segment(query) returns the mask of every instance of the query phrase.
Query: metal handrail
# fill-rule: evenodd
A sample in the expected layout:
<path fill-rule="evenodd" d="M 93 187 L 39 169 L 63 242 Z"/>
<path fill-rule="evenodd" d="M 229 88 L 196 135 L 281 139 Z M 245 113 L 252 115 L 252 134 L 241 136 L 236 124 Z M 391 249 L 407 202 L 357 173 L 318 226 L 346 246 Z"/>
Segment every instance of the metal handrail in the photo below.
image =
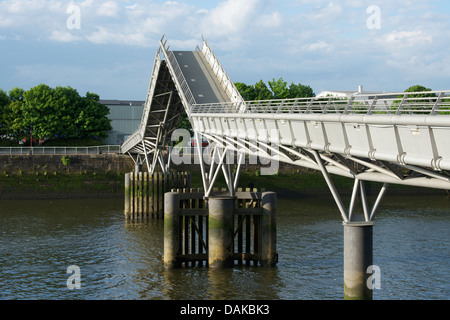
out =
<path fill-rule="evenodd" d="M 191 112 L 194 113 L 306 113 L 321 113 L 326 114 L 330 113 L 345 114 L 397 114 L 395 115 L 410 114 L 450 115 L 450 90 L 442 91 L 412 92 L 356 95 L 349 98 L 337 97 L 320 97 L 285 99 L 267 100 L 247 101 L 243 103 L 228 102 L 224 103 L 200 104 L 193 105 Z M 425 97 L 415 97 L 422 94 L 432 94 L 435 96 Z"/>
<path fill-rule="evenodd" d="M 195 99 L 192 93 L 180 67 L 173 52 L 169 50 L 170 48 L 171 47 L 165 45 L 168 41 L 164 42 L 164 36 L 161 40 L 161 46 L 163 50 L 163 54 L 165 54 L 172 68 L 181 90 L 182 90 L 188 104 L 192 105 L 196 103 Z"/>
<path fill-rule="evenodd" d="M 38 147 L 40 146 L 32 147 L 0 147 L 0 155 L 82 155 L 105 154 L 121 154 L 121 145 L 104 145 L 102 146 L 81 146 L 75 147 L 69 146 L 47 147 Z"/>
<path fill-rule="evenodd" d="M 212 50 L 204 38 L 203 39 L 203 46 L 202 51 L 206 60 L 207 60 L 210 65 L 213 72 L 217 79 L 219 79 L 222 86 L 227 93 L 229 98 L 234 102 L 240 102 L 244 101 L 241 96 L 239 92 L 221 64 Z M 219 76 L 220 72 L 223 75 Z"/>

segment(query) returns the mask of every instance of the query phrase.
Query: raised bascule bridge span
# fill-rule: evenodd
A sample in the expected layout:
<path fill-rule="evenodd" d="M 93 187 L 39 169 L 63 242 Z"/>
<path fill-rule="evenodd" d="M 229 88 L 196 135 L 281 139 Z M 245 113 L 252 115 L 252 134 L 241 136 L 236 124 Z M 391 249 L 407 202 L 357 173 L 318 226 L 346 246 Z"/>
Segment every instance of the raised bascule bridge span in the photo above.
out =
<path fill-rule="evenodd" d="M 372 299 L 372 288 L 368 278 L 376 269 L 372 264 L 372 227 L 376 211 L 390 184 L 394 184 L 450 190 L 450 90 L 423 92 L 393 93 L 364 95 L 360 94 L 348 98 L 324 97 L 255 101 L 244 101 L 204 38 L 202 48 L 197 47 L 194 51 L 173 51 L 163 36 L 156 54 L 141 124 L 137 131 L 122 144 L 122 152 L 131 156 L 138 166 L 145 164 L 151 174 L 158 167 L 165 173 L 169 173 L 173 148 L 166 152 L 168 146 L 183 114 L 187 114 L 197 142 L 207 139 L 212 147 L 208 162 L 201 143 L 196 143 L 204 190 L 204 198 L 210 202 L 210 218 L 219 213 L 222 220 L 233 214 L 230 204 L 213 193 L 213 187 L 219 174 L 223 174 L 231 197 L 238 195 L 239 173 L 249 157 L 265 160 L 270 166 L 261 168 L 261 174 L 275 174 L 279 161 L 320 171 L 325 179 L 342 217 L 344 229 L 344 298 L 349 299 Z M 269 234 L 261 234 L 265 256 L 272 262 L 275 249 L 275 217 L 269 215 L 261 220 Z M 332 181 L 332 174 L 355 179 L 349 205 L 345 206 Z M 176 232 L 169 232 L 172 238 L 165 240 L 165 257 L 172 256 L 170 263 L 177 260 L 180 242 Z M 366 181 L 380 183 L 381 188 L 373 204 L 369 205 L 364 185 Z M 222 240 L 223 246 L 210 243 L 208 259 L 212 261 L 226 251 L 221 251 L 229 241 Z M 168 225 L 179 222 L 170 215 L 181 206 L 169 201 Z M 262 212 L 272 212 L 275 204 L 267 203 Z M 354 213 L 356 200 L 361 202 L 362 212 Z M 231 228 L 229 237 L 233 240 Z"/>
<path fill-rule="evenodd" d="M 215 161 L 207 166 L 205 161 L 200 161 L 202 176 L 206 197 L 210 195 L 218 173 L 222 170 L 231 195 L 235 192 L 245 155 L 263 158 L 273 162 L 282 162 L 321 171 L 329 186 L 344 221 L 351 222 L 354 202 L 359 193 L 363 202 L 365 221 L 372 221 L 377 207 L 389 184 L 396 184 L 450 190 L 450 90 L 426 92 L 428 97 L 417 97 L 424 92 L 374 94 L 353 96 L 347 99 L 331 97 L 276 100 L 244 101 L 240 94 L 205 40 L 201 49 L 197 47 L 195 51 L 173 51 L 163 36 L 156 56 L 140 128 L 122 144 L 122 152 L 133 157 L 135 162 L 146 163 L 150 173 L 159 165 L 164 173 L 170 169 L 170 156 L 165 158 L 164 153 L 173 133 L 177 128 L 183 112 L 187 114 L 197 141 L 206 138 L 214 147 L 213 152 Z M 329 174 L 344 176 L 355 180 L 353 192 L 349 209 L 345 208 Z M 364 189 L 364 181 L 378 182 L 384 184 L 373 208 L 368 209 Z M 238 155 L 237 172 L 231 172 L 227 159 L 234 158 L 226 156 L 229 151 Z"/>

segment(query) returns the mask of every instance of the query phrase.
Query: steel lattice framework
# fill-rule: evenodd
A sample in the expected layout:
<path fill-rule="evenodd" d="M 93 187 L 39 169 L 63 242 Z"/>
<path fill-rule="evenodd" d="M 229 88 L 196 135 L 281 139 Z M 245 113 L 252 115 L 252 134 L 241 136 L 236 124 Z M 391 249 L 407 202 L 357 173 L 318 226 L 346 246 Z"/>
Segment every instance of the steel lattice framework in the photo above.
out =
<path fill-rule="evenodd" d="M 194 52 L 171 51 L 163 37 L 156 59 L 141 125 L 138 131 L 123 144 L 122 150 L 136 157 L 136 161 L 145 157 L 149 170 L 155 170 L 158 161 L 164 171 L 169 170 L 170 158 L 165 162 L 162 151 L 168 141 L 170 134 L 176 129 L 183 107 L 192 125 L 196 141 L 206 138 L 213 147 L 212 158 L 217 160 L 207 165 L 203 158 L 201 144 L 197 144 L 204 187 L 208 198 L 220 170 L 224 174 L 230 193 L 234 195 L 238 182 L 240 169 L 245 163 L 245 156 L 252 156 L 266 159 L 271 162 L 282 162 L 321 171 L 332 193 L 345 222 L 352 221 L 355 202 L 359 194 L 364 210 L 364 221 L 371 221 L 382 198 L 390 184 L 397 184 L 450 190 L 450 91 L 419 92 L 361 95 L 344 98 L 330 97 L 256 101 L 244 101 L 204 39 L 202 49 L 197 48 Z M 345 208 L 331 178 L 330 173 L 355 179 L 353 191 L 349 207 Z M 372 208 L 368 204 L 363 181 L 372 181 L 382 183 L 382 188 Z M 229 159 L 233 159 L 237 156 L 237 169 L 234 173 Z M 151 164 L 148 155 L 154 155 Z"/>

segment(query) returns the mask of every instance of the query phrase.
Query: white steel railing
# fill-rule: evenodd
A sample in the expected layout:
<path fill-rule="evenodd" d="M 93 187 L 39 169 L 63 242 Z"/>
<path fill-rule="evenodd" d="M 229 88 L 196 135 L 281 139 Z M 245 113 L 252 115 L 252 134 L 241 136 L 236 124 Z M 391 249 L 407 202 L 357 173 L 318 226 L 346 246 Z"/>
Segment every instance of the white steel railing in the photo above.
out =
<path fill-rule="evenodd" d="M 75 147 L 13 147 L 0 147 L 0 155 L 84 155 L 107 154 L 121 154 L 121 145 L 105 145 L 103 146 L 97 146 Z"/>
<path fill-rule="evenodd" d="M 450 115 L 450 90 L 438 91 L 396 93 L 357 95 L 349 97 L 318 97 L 289 99 L 267 100 L 249 101 L 237 103 L 230 102 L 226 103 L 198 104 L 192 106 L 191 113 L 276 113 L 285 113 L 304 114 L 317 113 L 326 114 L 330 113 L 341 114 L 396 114 L 394 115 L 413 114 Z M 420 97 L 425 94 L 428 96 Z"/>
<path fill-rule="evenodd" d="M 185 78 L 176 58 L 174 54 L 170 49 L 170 46 L 166 46 L 167 42 L 163 37 L 160 42 L 161 48 L 164 56 L 169 63 L 169 69 L 171 67 L 175 76 L 175 80 L 178 84 L 188 104 L 191 105 L 196 103 L 193 95 Z"/>
<path fill-rule="evenodd" d="M 231 101 L 235 103 L 239 103 L 244 101 L 234 84 L 229 77 L 225 70 L 204 38 L 203 39 L 203 46 L 201 50 L 197 49 L 202 52 L 206 60 L 209 64 L 216 78 L 220 84 L 227 94 Z"/>

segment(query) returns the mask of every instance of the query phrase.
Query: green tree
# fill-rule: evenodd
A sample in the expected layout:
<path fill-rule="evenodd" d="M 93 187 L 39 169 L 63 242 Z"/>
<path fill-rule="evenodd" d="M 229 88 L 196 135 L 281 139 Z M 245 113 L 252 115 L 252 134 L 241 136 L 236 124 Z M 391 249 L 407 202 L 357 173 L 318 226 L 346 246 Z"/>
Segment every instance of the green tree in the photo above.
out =
<path fill-rule="evenodd" d="M 422 99 L 425 98 L 436 98 L 436 94 L 432 93 L 424 93 L 426 92 L 433 91 L 429 88 L 425 87 L 421 85 L 414 85 L 405 90 L 405 94 L 411 92 L 415 94 L 408 94 L 407 101 L 403 103 L 403 95 L 397 96 L 398 100 L 394 101 L 391 107 L 391 109 L 397 112 L 408 113 L 412 112 L 416 114 L 426 114 L 430 112 L 430 106 L 434 103 L 435 99 Z M 399 111 L 399 108 L 402 108 L 402 111 Z M 411 98 L 419 98 L 416 100 Z M 419 92 L 425 92 L 423 93 L 417 93 Z"/>
<path fill-rule="evenodd" d="M 85 97 L 81 98 L 81 105 L 80 112 L 76 121 L 79 129 L 79 134 L 78 132 L 80 138 L 105 138 L 107 135 L 107 131 L 111 129 L 110 119 L 106 116 L 109 114 L 109 108 L 106 106 L 98 102 L 99 100 L 99 96 L 93 93 L 87 92 Z"/>
<path fill-rule="evenodd" d="M 235 86 L 245 101 L 250 101 L 255 100 L 256 95 L 254 86 L 245 84 L 240 82 L 236 82 L 238 83 L 235 83 Z"/>
<path fill-rule="evenodd" d="M 300 98 L 315 97 L 315 94 L 313 90 L 310 86 L 303 85 L 299 83 L 297 85 L 293 83 L 292 82 L 289 88 L 289 98 Z"/>
<path fill-rule="evenodd" d="M 279 80 L 272 79 L 272 81 L 268 81 L 269 86 L 272 92 L 273 99 L 286 99 L 291 98 L 289 90 L 288 83 L 281 78 L 277 79 Z"/>
<path fill-rule="evenodd" d="M 4 118 L 6 126 L 5 130 L 6 135 L 12 138 L 17 139 L 21 138 L 25 136 L 24 117 L 24 90 L 16 87 L 8 92 L 10 102 L 8 106 L 5 110 Z"/>
<path fill-rule="evenodd" d="M 405 90 L 405 92 L 422 92 L 433 91 L 429 88 L 427 88 L 421 85 L 414 85 Z M 437 96 L 433 93 L 420 93 L 416 94 L 408 95 L 408 96 L 413 98 L 416 97 L 435 97 Z"/>
<path fill-rule="evenodd" d="M 27 134 L 31 135 L 32 133 L 33 138 L 45 139 L 54 136 L 54 129 L 58 122 L 59 121 L 57 113 L 55 109 L 55 104 L 53 94 L 54 90 L 47 85 L 41 84 L 30 89 L 24 93 L 24 112 L 23 126 L 25 129 Z"/>
<path fill-rule="evenodd" d="M 15 88 L 9 92 L 9 103 L 6 107 L 0 102 L 2 114 L 0 118 L 0 129 L 11 138 L 19 138 L 28 137 L 32 134 L 33 138 L 54 140 L 62 138 L 67 139 L 105 138 L 107 131 L 111 129 L 110 121 L 107 116 L 109 112 L 109 108 L 99 102 L 99 95 L 87 92 L 85 97 L 81 97 L 76 90 L 70 87 L 57 87 L 53 89 L 43 83 L 26 91 L 22 89 Z M 0 100 L 5 100 L 4 94 L 0 93 Z"/>
<path fill-rule="evenodd" d="M 55 137 L 76 138 L 79 136 L 80 130 L 76 123 L 82 104 L 82 100 L 81 97 L 76 90 L 70 87 L 62 87 L 58 86 L 60 87 L 56 87 L 53 93 L 53 98 L 54 108 L 59 120 L 54 124 L 53 130 L 53 134 Z"/>
<path fill-rule="evenodd" d="M 274 97 L 272 93 L 267 86 L 263 81 L 264 80 L 261 80 L 255 84 L 254 87 L 255 94 L 254 96 L 254 100 L 267 100 L 274 99 Z"/>
<path fill-rule="evenodd" d="M 280 77 L 278 80 L 272 79 L 272 81 L 268 81 L 269 87 L 261 80 L 254 85 L 249 85 L 239 82 L 234 84 L 240 93 L 244 100 L 248 101 L 255 100 L 287 99 L 314 97 L 315 94 L 311 87 L 300 84 L 296 84 L 292 82 L 290 85 Z"/>
<path fill-rule="evenodd" d="M 180 117 L 179 123 L 177 128 L 184 129 L 188 130 L 191 134 L 192 136 L 193 132 L 192 126 L 186 113 L 185 114 L 185 110 Z"/>
<path fill-rule="evenodd" d="M 6 116 L 8 107 L 10 103 L 10 101 L 9 97 L 7 93 L 1 89 L 0 90 L 0 139 L 6 132 L 7 134 L 7 127 Z"/>

